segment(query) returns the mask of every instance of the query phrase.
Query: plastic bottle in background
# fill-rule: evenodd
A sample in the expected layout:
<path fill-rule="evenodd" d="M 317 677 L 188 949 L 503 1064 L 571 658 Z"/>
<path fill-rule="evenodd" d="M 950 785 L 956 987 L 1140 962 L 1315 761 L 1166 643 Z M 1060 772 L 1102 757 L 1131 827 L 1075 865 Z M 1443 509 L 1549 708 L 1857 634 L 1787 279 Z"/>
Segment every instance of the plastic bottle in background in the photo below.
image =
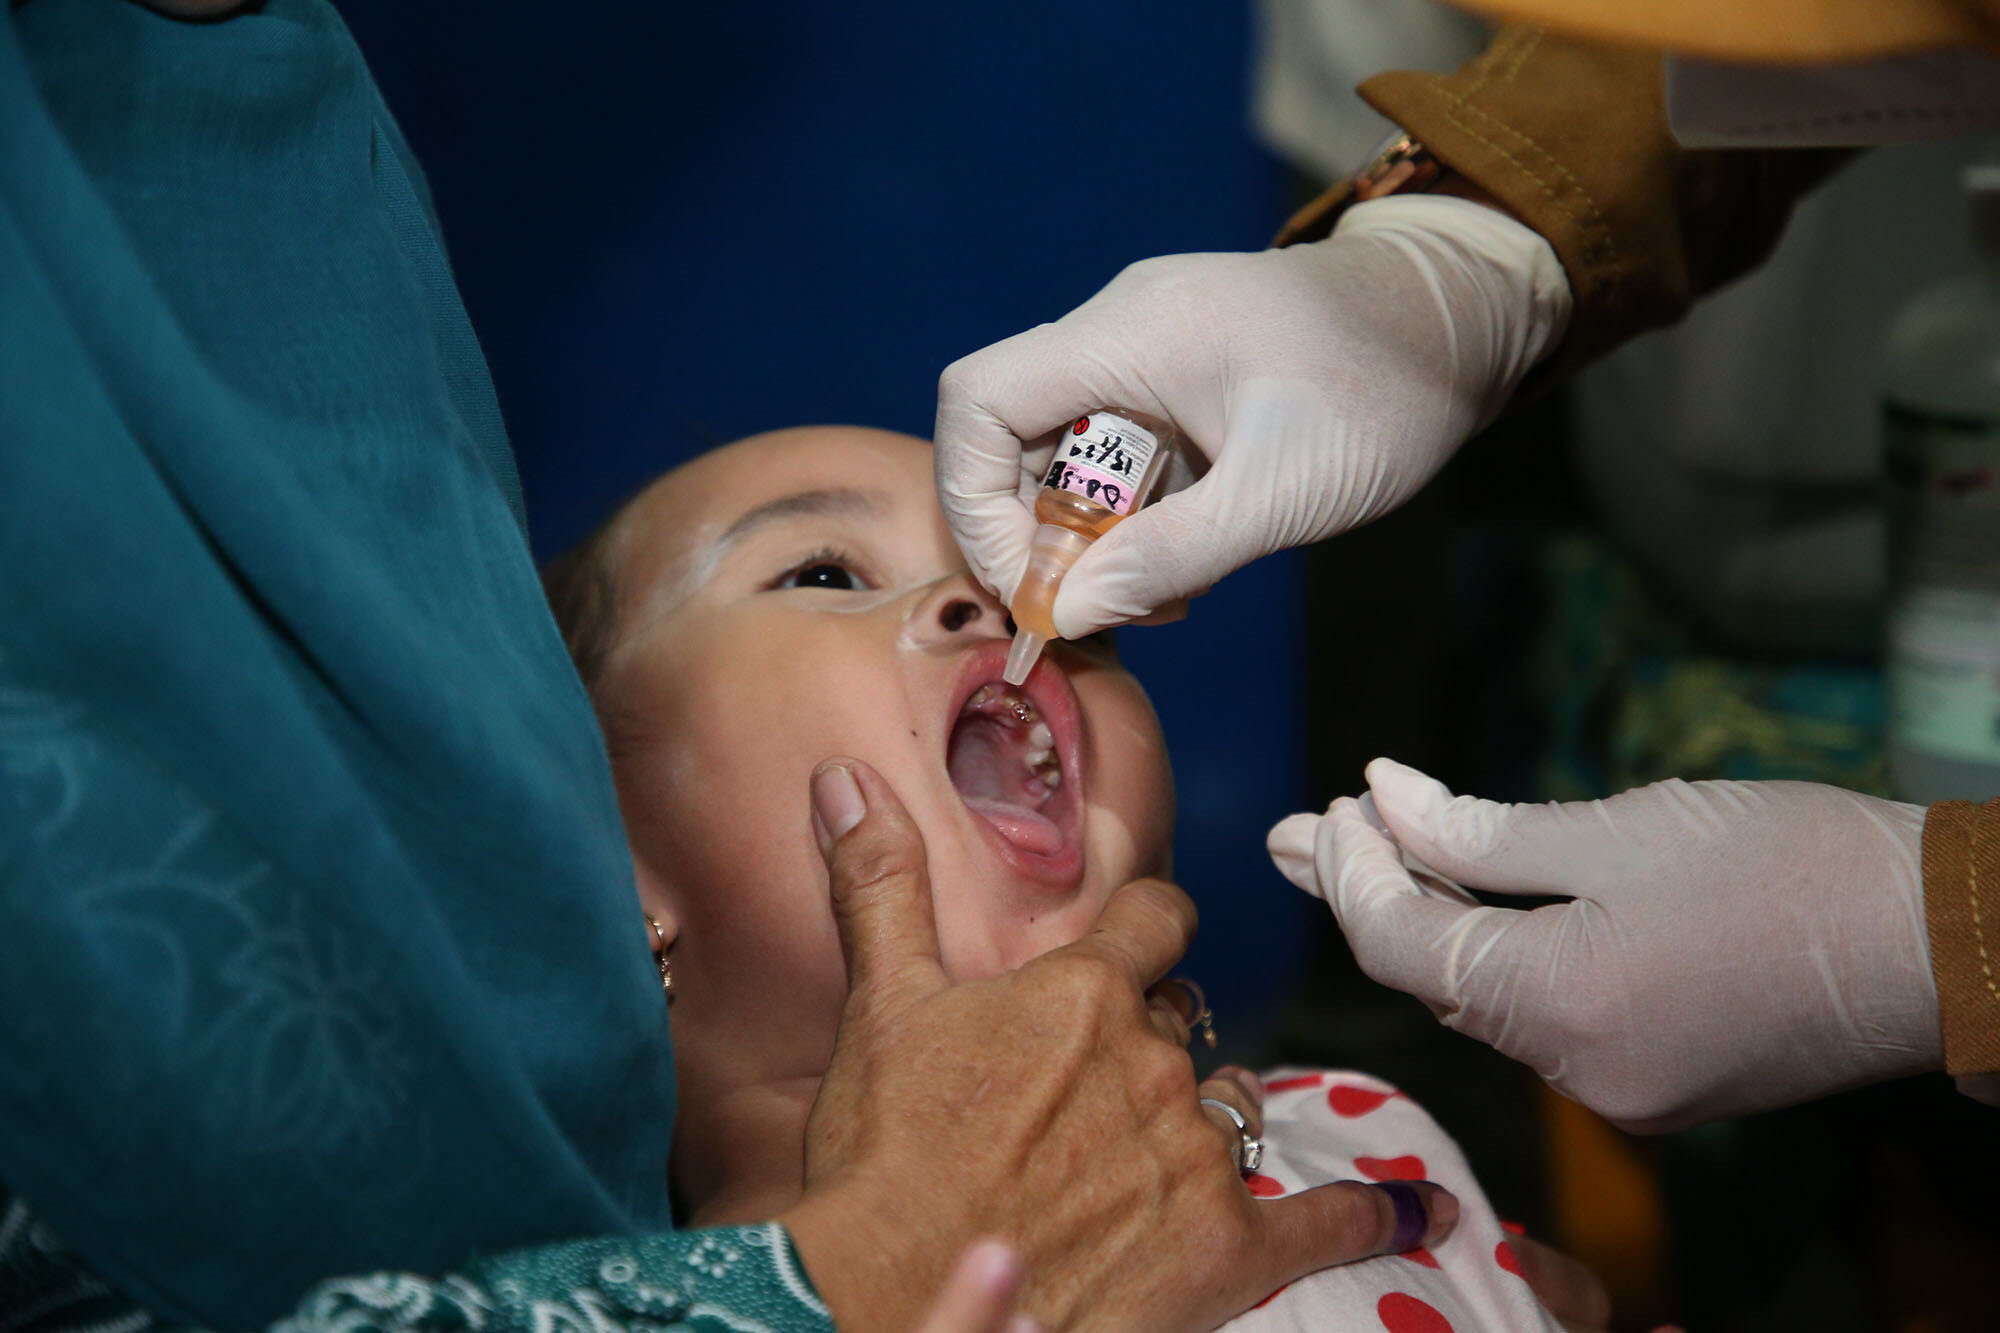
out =
<path fill-rule="evenodd" d="M 1161 473 L 1177 436 L 1169 423 L 1122 408 L 1104 408 L 1075 420 L 1062 434 L 1034 508 L 1039 524 L 1026 568 L 1009 608 L 1018 629 L 1003 673 L 1006 682 L 1023 684 L 1047 640 L 1056 636 L 1052 617 L 1054 600 L 1063 577 L 1088 546 L 1145 502 Z"/>
<path fill-rule="evenodd" d="M 1889 761 L 1892 786 L 1907 801 L 2000 797 L 2000 165 L 1968 167 L 1962 178 L 1972 213 L 1979 267 L 1925 291 L 1904 308 L 1892 325 L 1886 360 L 1885 459 L 1889 490 L 1889 601 L 1886 650 L 1889 693 Z"/>

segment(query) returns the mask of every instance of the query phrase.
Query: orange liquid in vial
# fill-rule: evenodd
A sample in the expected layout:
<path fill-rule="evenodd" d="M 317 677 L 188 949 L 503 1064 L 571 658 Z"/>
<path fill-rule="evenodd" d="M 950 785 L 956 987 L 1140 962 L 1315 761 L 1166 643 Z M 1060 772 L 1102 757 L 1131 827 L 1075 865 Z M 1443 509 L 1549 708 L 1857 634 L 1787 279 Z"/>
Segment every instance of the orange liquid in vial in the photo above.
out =
<path fill-rule="evenodd" d="M 1032 583 L 1025 579 L 1017 592 L 1010 609 L 1012 617 L 1017 627 L 1038 635 L 1047 640 L 1058 638 L 1053 623 L 1053 603 L 1056 585 L 1047 583 Z"/>
<path fill-rule="evenodd" d="M 1058 488 L 1044 488 L 1037 497 L 1035 512 L 1038 522 L 1055 525 L 1097 539 L 1126 517 L 1085 497 Z M 1058 638 L 1052 619 L 1054 599 L 1065 569 L 1054 571 L 1040 578 L 1031 567 L 1016 591 L 1010 610 L 1017 627 L 1049 639 Z"/>
<path fill-rule="evenodd" d="M 1037 520 L 1088 535 L 1094 539 L 1101 536 L 1126 517 L 1094 501 L 1066 490 L 1046 486 L 1038 495 L 1035 510 Z"/>

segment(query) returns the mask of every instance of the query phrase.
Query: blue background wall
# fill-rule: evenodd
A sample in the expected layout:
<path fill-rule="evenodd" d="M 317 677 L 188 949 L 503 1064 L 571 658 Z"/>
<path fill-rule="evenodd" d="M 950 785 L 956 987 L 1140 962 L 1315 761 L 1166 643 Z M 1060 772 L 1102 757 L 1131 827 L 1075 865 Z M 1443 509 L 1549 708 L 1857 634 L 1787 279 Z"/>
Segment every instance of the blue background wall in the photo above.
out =
<path fill-rule="evenodd" d="M 561 550 L 638 484 L 702 447 L 766 428 L 815 421 L 854 421 L 928 435 L 938 370 L 956 356 L 1073 308 L 1133 259 L 1167 252 L 1261 247 L 1285 212 L 1283 176 L 1246 131 L 1250 22 L 1241 3 L 1092 0 L 988 6 L 890 0 L 864 5 L 626 3 L 425 5 L 399 0 L 347 0 L 343 8 L 430 176 L 465 297 L 484 342 L 518 451 L 537 553 Z M 1319 908 L 1283 883 L 1261 851 L 1264 829 L 1300 804 L 1294 562 L 1282 558 L 1234 576 L 1177 627 L 1127 632 L 1122 647 L 1163 714 L 1182 794 L 1176 871 L 1203 907 L 1204 932 L 1190 960 L 1240 1053 L 1295 972 Z"/>

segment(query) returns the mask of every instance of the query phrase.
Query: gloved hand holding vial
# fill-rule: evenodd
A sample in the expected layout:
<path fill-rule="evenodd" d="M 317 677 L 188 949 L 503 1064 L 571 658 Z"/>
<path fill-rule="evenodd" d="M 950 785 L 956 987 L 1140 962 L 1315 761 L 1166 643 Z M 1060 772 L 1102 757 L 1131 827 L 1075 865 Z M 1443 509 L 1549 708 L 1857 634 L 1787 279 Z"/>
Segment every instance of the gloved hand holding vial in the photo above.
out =
<path fill-rule="evenodd" d="M 1352 210 L 1328 240 L 1260 253 L 1180 255 L 1134 263 L 1076 311 L 956 361 L 941 377 L 935 435 L 939 501 L 976 577 L 1001 600 L 1013 602 L 1044 524 L 1035 511 L 1061 437 L 1079 418 L 1111 407 L 1175 430 L 1186 450 L 1167 476 L 1196 479 L 1106 530 L 1088 547 L 1049 537 L 1038 570 L 1073 555 L 1042 628 L 1069 639 L 1140 618 L 1194 594 L 1262 555 L 1323 539 L 1387 512 L 1414 494 L 1476 429 L 1499 413 L 1528 369 L 1559 341 L 1570 305 L 1564 274 L 1546 240 L 1499 211 L 1459 198 L 1415 196 L 1379 200 Z"/>

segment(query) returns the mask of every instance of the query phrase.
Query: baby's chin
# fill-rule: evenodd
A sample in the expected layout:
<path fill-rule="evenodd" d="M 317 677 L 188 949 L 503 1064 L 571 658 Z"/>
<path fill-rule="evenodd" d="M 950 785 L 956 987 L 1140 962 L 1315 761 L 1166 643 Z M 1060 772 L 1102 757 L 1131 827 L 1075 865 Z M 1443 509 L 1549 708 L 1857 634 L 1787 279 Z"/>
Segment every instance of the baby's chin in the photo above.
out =
<path fill-rule="evenodd" d="M 931 873 L 934 910 L 938 925 L 941 957 L 948 978 L 957 983 L 983 980 L 1018 968 L 1087 934 L 1115 894 L 1133 880 L 1164 875 L 1169 866 L 1163 851 L 1142 862 L 1131 854 L 1132 842 L 1121 823 L 1087 840 L 1104 848 L 1101 853 L 1087 853 L 1084 875 L 1073 891 L 1052 896 L 1045 884 L 1014 872 L 1003 860 L 981 849 L 968 849 L 961 839 L 944 855 L 932 856 Z"/>

